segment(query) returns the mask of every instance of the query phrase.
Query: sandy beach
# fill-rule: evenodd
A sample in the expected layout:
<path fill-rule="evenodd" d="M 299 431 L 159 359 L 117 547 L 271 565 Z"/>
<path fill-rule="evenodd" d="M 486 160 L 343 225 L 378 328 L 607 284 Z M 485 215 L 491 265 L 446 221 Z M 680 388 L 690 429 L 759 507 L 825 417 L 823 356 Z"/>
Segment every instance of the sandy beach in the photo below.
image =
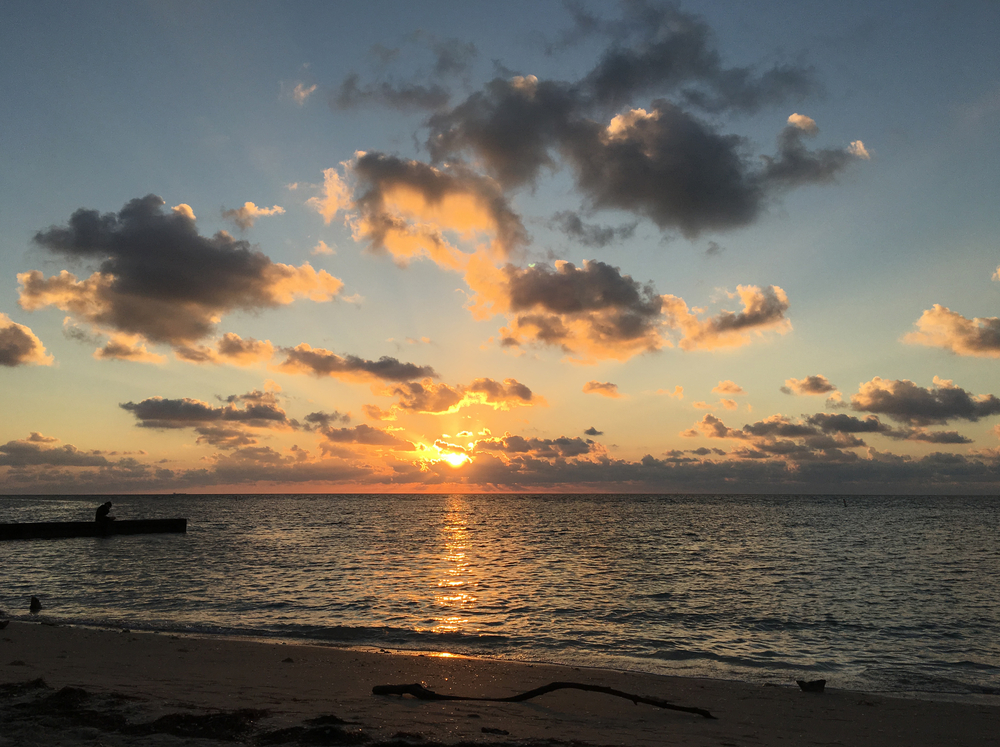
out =
<path fill-rule="evenodd" d="M 14 620 L 0 634 L 0 745 L 74 745 L 347 744 L 452 744 L 735 745 L 999 745 L 1000 704 L 941 702 L 888 697 L 829 689 L 821 694 L 804 693 L 789 682 L 772 686 L 440 655 L 356 650 L 324 646 L 82 628 Z M 521 703 L 461 701 L 432 702 L 371 694 L 375 685 L 421 683 L 436 693 L 501 698 L 555 681 L 590 683 L 711 711 L 716 719 L 639 704 L 601 693 L 564 689 Z"/>

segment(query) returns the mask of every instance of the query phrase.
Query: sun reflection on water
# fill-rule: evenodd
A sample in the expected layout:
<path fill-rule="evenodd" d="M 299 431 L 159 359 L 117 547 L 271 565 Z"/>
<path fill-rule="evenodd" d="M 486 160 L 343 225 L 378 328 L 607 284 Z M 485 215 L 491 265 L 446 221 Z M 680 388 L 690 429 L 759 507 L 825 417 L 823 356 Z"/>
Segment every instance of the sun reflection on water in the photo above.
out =
<path fill-rule="evenodd" d="M 463 632 L 470 619 L 464 613 L 479 600 L 474 588 L 479 585 L 469 559 L 469 542 L 467 517 L 468 507 L 462 496 L 447 497 L 446 513 L 442 530 L 444 568 L 443 577 L 439 577 L 436 584 L 439 591 L 434 596 L 434 602 L 439 612 L 432 630 L 439 633 Z"/>

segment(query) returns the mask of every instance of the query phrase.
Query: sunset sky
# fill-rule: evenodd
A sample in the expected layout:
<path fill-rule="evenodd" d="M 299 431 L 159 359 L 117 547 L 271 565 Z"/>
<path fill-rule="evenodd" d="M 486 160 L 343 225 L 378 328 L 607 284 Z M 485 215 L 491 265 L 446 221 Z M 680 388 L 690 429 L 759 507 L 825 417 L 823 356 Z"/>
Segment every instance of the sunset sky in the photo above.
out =
<path fill-rule="evenodd" d="M 1000 4 L 993 2 L 560 3 L 399 2 L 16 2 L 6 6 L 0 32 L 0 493 L 473 491 L 999 493 L 1000 476 Z"/>

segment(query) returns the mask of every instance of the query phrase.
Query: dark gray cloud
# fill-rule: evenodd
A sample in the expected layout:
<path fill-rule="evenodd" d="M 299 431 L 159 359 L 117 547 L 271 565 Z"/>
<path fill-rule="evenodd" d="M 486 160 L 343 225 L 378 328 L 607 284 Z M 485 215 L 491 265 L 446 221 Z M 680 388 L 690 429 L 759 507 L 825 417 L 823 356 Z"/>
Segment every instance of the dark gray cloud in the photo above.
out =
<path fill-rule="evenodd" d="M 242 425 L 258 428 L 289 429 L 296 425 L 277 404 L 277 397 L 271 393 L 254 391 L 246 395 L 235 395 L 229 398 L 226 405 L 217 407 L 202 401 L 188 398 L 172 399 L 153 397 L 137 402 L 120 403 L 121 408 L 132 413 L 137 419 L 139 427 L 162 429 L 194 427 L 215 423 L 224 423 L 228 425 Z"/>
<path fill-rule="evenodd" d="M 526 268 L 519 268 L 509 265 L 505 268 L 511 307 L 515 312 L 538 308 L 561 314 L 570 314 L 611 308 L 622 309 L 643 317 L 654 317 L 660 313 L 661 301 L 651 284 L 642 285 L 627 275 L 622 275 L 619 268 L 592 259 L 579 268 L 568 262 L 558 262 L 554 271 L 542 263 Z"/>
<path fill-rule="evenodd" d="M 806 418 L 806 422 L 817 427 L 825 433 L 846 433 L 850 434 L 863 433 L 877 433 L 888 434 L 893 432 L 893 427 L 882 423 L 877 416 L 868 416 L 863 419 L 845 414 L 817 413 Z"/>
<path fill-rule="evenodd" d="M 968 444 L 973 442 L 973 440 L 955 431 L 927 431 L 919 429 L 907 433 L 906 440 L 938 444 Z"/>
<path fill-rule="evenodd" d="M 324 428 L 338 422 L 346 424 L 350 422 L 350 415 L 334 411 L 330 413 L 319 411 L 307 414 L 303 419 L 306 428 Z"/>
<path fill-rule="evenodd" d="M 576 82 L 540 80 L 532 76 L 496 78 L 452 108 L 434 113 L 429 119 L 428 150 L 435 161 L 451 160 L 469 153 L 507 188 L 533 184 L 542 170 L 569 164 L 591 208 L 619 208 L 651 219 L 662 229 L 677 229 L 691 238 L 704 230 L 727 230 L 754 222 L 774 192 L 805 184 L 828 182 L 864 149 L 809 151 L 802 142 L 805 130 L 791 125 L 780 134 L 777 154 L 760 161 L 751 155 L 749 142 L 736 135 L 724 133 L 680 107 L 696 107 L 708 112 L 750 112 L 810 96 L 820 91 L 811 68 L 785 64 L 758 73 L 753 68 L 724 66 L 704 22 L 673 7 L 630 2 L 619 21 L 605 21 L 578 8 L 573 11 L 578 26 L 576 36 L 602 34 L 612 40 L 593 70 Z M 654 97 L 647 109 L 623 110 Z"/>
<path fill-rule="evenodd" d="M 362 424 L 349 428 L 341 428 L 325 427 L 321 429 L 321 433 L 329 442 L 341 444 L 346 443 L 364 445 L 390 447 L 403 450 L 411 450 L 415 447 L 411 442 L 401 439 L 386 431 Z"/>
<path fill-rule="evenodd" d="M 516 315 L 514 326 L 534 339 L 547 344 L 564 344 L 573 332 L 569 326 L 572 321 L 582 323 L 589 338 L 606 344 L 610 342 L 648 338 L 652 347 L 657 334 L 656 329 L 661 321 L 661 299 L 651 284 L 641 284 L 611 265 L 590 259 L 580 269 L 570 262 L 557 262 L 554 270 L 541 262 L 525 269 L 509 265 L 505 268 L 507 303 Z"/>
<path fill-rule="evenodd" d="M 935 388 L 923 388 L 908 380 L 884 380 L 877 377 L 861 385 L 858 393 L 851 396 L 851 406 L 853 410 L 883 414 L 898 422 L 916 426 L 943 425 L 952 420 L 964 420 L 975 422 L 983 418 L 1000 414 L 1000 399 L 991 394 L 974 395 L 949 381 L 935 378 Z"/>
<path fill-rule="evenodd" d="M 361 84 L 359 75 L 351 72 L 329 98 L 331 107 L 342 110 L 377 104 L 404 111 L 423 110 L 436 110 L 445 106 L 450 98 L 450 91 L 439 84 L 393 83 L 385 81 L 377 83 Z"/>
<path fill-rule="evenodd" d="M 577 213 L 570 211 L 561 211 L 554 215 L 552 221 L 555 226 L 569 237 L 584 246 L 602 248 L 614 242 L 628 239 L 632 237 L 638 224 L 634 222 L 619 226 L 606 226 L 585 223 Z"/>
<path fill-rule="evenodd" d="M 495 439 L 486 439 L 476 442 L 475 451 L 500 452 L 507 454 L 529 454 L 535 457 L 544 459 L 559 458 L 570 458 L 590 453 L 593 447 L 593 442 L 576 437 L 572 438 L 564 436 L 554 439 L 525 438 L 521 436 L 507 434 L 503 437 Z"/>
<path fill-rule="evenodd" d="M 344 110 L 364 106 L 379 105 L 406 111 L 432 110 L 441 109 L 448 103 L 451 92 L 440 80 L 466 74 L 479 56 L 475 44 L 455 38 L 440 38 L 432 32 L 418 30 L 409 35 L 400 47 L 389 47 L 379 44 L 371 46 L 370 53 L 377 63 L 379 80 L 363 83 L 360 75 L 354 71 L 348 74 L 328 100 L 332 108 Z M 417 82 L 420 71 L 428 68 L 418 60 L 429 52 L 431 58 L 429 74 L 424 82 Z M 406 80 L 395 79 L 387 74 L 391 65 L 400 68 L 406 67 Z"/>
<path fill-rule="evenodd" d="M 195 443 L 208 444 L 217 448 L 228 449 L 236 449 L 256 445 L 259 441 L 242 428 L 219 426 L 199 426 L 194 429 L 199 435 Z"/>
<path fill-rule="evenodd" d="M 141 336 L 151 341 L 182 345 L 212 334 L 218 317 L 236 309 L 255 310 L 289 304 L 295 295 L 332 298 L 343 284 L 324 271 L 273 263 L 266 255 L 222 231 L 209 238 L 199 234 L 190 208 L 184 204 L 164 214 L 162 198 L 152 195 L 130 201 L 117 213 L 104 213 L 83 208 L 73 213 L 66 226 L 54 226 L 36 233 L 33 241 L 40 247 L 72 259 L 96 261 L 100 270 L 81 282 L 67 271 L 46 280 L 38 270 L 18 276 L 22 284 L 20 304 L 29 310 L 53 304 L 94 325 Z"/>
<path fill-rule="evenodd" d="M 816 129 L 805 129 L 789 123 L 778 136 L 778 152 L 776 157 L 762 156 L 765 166 L 761 175 L 762 183 L 782 188 L 790 188 L 801 185 L 830 182 L 856 157 L 846 150 L 840 149 L 823 149 L 811 151 L 804 145 L 803 138 L 815 135 Z"/>
<path fill-rule="evenodd" d="M 45 445 L 49 440 L 30 439 L 10 441 L 0 446 L 0 465 L 19 468 L 43 465 L 55 467 L 102 467 L 111 464 L 99 451 L 82 451 L 69 444 L 58 447 Z"/>
<path fill-rule="evenodd" d="M 743 156 L 747 144 L 738 136 L 721 134 L 672 103 L 663 99 L 654 101 L 650 113 L 641 110 L 617 117 L 611 129 L 595 121 L 580 122 L 574 129 L 572 138 L 563 145 L 566 156 L 576 172 L 577 184 L 595 208 L 616 208 L 643 215 L 663 229 L 675 228 L 692 238 L 705 229 L 727 229 L 750 224 L 759 214 L 766 195 L 765 186 Z"/>
<path fill-rule="evenodd" d="M 383 356 L 377 361 L 368 360 L 352 355 L 341 356 L 321 348 L 313 348 L 304 342 L 294 348 L 281 348 L 286 357 L 277 367 L 286 372 L 347 379 L 397 381 L 405 381 L 425 377 L 438 378 L 437 374 L 432 367 L 402 362 L 393 357 Z"/>
<path fill-rule="evenodd" d="M 711 112 L 732 111 L 751 113 L 761 108 L 803 98 L 821 92 L 813 68 L 791 64 L 777 64 L 761 72 L 749 67 L 725 67 L 714 45 L 710 27 L 700 17 L 682 11 L 671 3 L 652 3 L 634 0 L 621 4 L 622 16 L 616 19 L 603 19 L 577 6 L 571 11 L 575 28 L 564 37 L 564 43 L 599 35 L 610 41 L 596 66 L 583 78 L 580 85 L 595 103 L 616 108 L 626 105 L 637 96 L 676 92 L 685 103 Z"/>
<path fill-rule="evenodd" d="M 433 74 L 440 76 L 459 75 L 469 71 L 478 56 L 478 51 L 474 43 L 464 42 L 456 38 L 450 38 L 441 40 L 432 40 L 430 46 L 434 55 Z"/>
<path fill-rule="evenodd" d="M 584 431 L 584 435 L 594 436 L 598 436 L 603 435 L 603 432 L 596 429 L 595 427 L 591 426 Z"/>
<path fill-rule="evenodd" d="M 579 93 L 568 84 L 549 81 L 539 81 L 529 76 L 508 80 L 496 78 L 452 109 L 433 114 L 428 121 L 430 133 L 426 144 L 433 159 L 440 161 L 468 152 L 473 153 L 504 186 L 513 187 L 532 183 L 543 167 L 556 168 L 557 162 L 550 150 L 570 138 L 574 121 L 579 118 Z"/>

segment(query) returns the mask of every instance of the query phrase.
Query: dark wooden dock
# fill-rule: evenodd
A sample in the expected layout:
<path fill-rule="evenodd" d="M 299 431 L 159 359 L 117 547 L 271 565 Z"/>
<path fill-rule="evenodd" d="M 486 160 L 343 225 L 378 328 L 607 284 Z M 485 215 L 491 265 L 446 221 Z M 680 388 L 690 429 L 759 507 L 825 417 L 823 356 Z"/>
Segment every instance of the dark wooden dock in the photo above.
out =
<path fill-rule="evenodd" d="M 0 523 L 0 540 L 50 539 L 80 537 L 104 537 L 109 536 L 160 533 L 186 533 L 187 518 L 163 519 L 117 520 L 107 522 L 86 521 L 21 523 Z"/>

